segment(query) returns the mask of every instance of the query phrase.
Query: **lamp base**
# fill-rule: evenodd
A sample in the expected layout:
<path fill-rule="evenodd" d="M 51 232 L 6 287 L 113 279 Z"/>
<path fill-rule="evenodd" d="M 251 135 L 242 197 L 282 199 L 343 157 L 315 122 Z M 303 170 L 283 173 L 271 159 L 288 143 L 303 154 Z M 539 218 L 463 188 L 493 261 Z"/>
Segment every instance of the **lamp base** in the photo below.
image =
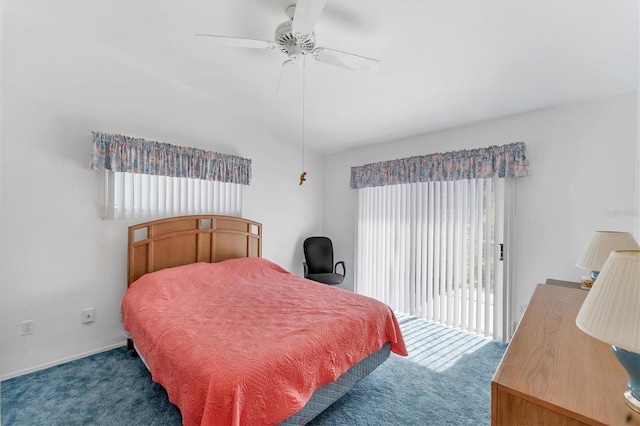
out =
<path fill-rule="evenodd" d="M 592 288 L 594 281 L 591 279 L 586 277 L 582 277 L 581 280 L 581 288 L 585 290 L 589 290 Z"/>
<path fill-rule="evenodd" d="M 628 390 L 624 392 L 625 399 L 625 403 L 633 410 L 639 413 L 640 413 L 640 400 L 639 400 L 633 396 L 631 390 Z"/>
<path fill-rule="evenodd" d="M 625 403 L 632 409 L 640 413 L 640 402 L 638 398 L 640 395 L 640 354 L 628 351 L 612 344 L 612 348 L 615 356 L 629 376 L 628 387 L 624 394 L 625 398 Z"/>

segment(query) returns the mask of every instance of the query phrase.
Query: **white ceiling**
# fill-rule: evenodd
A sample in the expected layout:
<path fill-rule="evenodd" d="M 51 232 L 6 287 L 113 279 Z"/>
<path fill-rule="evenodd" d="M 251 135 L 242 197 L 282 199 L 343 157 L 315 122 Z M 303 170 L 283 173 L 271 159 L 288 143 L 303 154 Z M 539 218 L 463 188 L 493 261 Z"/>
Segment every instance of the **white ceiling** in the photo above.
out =
<path fill-rule="evenodd" d="M 329 0 L 315 28 L 317 45 L 379 59 L 382 63 L 374 74 L 359 73 L 308 60 L 306 68 L 305 111 L 305 146 L 323 153 L 332 153 L 356 146 L 387 141 L 537 109 L 636 90 L 638 86 L 638 1 L 487 1 Z M 300 69 L 286 69 L 277 94 L 280 69 L 286 56 L 279 51 L 220 47 L 195 33 L 204 33 L 272 40 L 276 26 L 287 19 L 285 9 L 293 0 L 125 1 L 56 1 L 23 2 L 19 6 L 26 22 L 37 28 L 25 32 L 25 46 L 47 45 L 67 62 L 68 66 L 83 70 L 97 84 L 112 92 L 127 83 L 127 95 L 132 104 L 138 96 L 155 93 L 154 102 L 163 105 L 163 116 L 184 117 L 192 114 L 216 118 L 220 134 L 232 134 L 243 123 L 287 143 L 299 144 L 302 132 L 302 83 Z M 113 80 L 95 70 L 115 63 L 146 76 L 146 83 L 128 83 L 123 75 Z M 45 38 L 62 31 L 66 34 L 54 43 Z M 103 65 L 94 63 L 97 56 Z"/>

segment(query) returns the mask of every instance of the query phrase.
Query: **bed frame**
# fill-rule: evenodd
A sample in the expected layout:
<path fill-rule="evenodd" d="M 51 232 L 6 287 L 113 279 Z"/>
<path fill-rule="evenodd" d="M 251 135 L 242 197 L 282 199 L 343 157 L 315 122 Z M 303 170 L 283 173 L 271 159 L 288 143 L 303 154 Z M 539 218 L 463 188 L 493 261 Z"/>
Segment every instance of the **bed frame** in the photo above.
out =
<path fill-rule="evenodd" d="M 262 225 L 257 222 L 232 216 L 210 215 L 191 215 L 151 221 L 129 227 L 128 242 L 128 286 L 143 275 L 166 268 L 199 262 L 213 263 L 233 258 L 262 256 Z M 347 392 L 390 356 L 390 344 L 387 343 L 378 351 L 371 354 L 336 380 L 317 389 L 303 408 L 279 425 L 304 425 Z M 132 339 L 127 339 L 127 349 L 135 350 Z"/>
<path fill-rule="evenodd" d="M 257 222 L 237 217 L 216 215 L 190 215 L 156 220 L 128 227 L 128 286 L 144 274 L 171 267 L 200 262 L 214 263 L 233 258 L 246 257 L 262 257 L 262 225 Z"/>

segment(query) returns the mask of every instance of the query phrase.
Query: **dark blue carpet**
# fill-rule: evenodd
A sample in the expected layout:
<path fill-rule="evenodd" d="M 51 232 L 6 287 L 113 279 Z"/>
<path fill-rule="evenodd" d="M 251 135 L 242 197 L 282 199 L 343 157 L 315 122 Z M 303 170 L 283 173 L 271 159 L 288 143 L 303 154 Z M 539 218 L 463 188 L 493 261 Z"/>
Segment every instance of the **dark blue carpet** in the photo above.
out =
<path fill-rule="evenodd" d="M 487 425 L 490 421 L 491 379 L 507 345 L 491 341 L 410 317 L 401 317 L 400 322 L 410 354 L 409 359 L 393 355 L 355 388 L 313 420 L 310 425 Z M 1 382 L 1 422 L 2 426 L 61 425 L 181 425 L 180 411 L 168 401 L 166 393 L 161 386 L 152 382 L 149 374 L 139 358 L 131 357 L 123 347 L 111 351 Z"/>

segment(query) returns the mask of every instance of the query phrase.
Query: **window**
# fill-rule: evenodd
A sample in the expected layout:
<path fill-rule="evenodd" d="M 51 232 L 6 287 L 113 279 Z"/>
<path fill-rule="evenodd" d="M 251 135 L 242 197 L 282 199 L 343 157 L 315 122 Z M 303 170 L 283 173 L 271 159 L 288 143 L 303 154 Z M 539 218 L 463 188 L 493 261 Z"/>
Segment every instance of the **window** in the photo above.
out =
<path fill-rule="evenodd" d="M 105 218 L 116 219 L 145 219 L 192 214 L 217 214 L 241 216 L 242 210 L 242 185 L 228 182 L 210 181 L 197 179 L 146 175 L 121 172 L 105 172 Z"/>
<path fill-rule="evenodd" d="M 124 219 L 129 218 L 147 219 L 160 217 L 203 213 L 242 216 L 242 185 L 249 185 L 251 177 L 251 159 L 199 149 L 98 132 L 93 132 L 92 169 L 105 172 L 104 200 L 104 218 Z"/>

